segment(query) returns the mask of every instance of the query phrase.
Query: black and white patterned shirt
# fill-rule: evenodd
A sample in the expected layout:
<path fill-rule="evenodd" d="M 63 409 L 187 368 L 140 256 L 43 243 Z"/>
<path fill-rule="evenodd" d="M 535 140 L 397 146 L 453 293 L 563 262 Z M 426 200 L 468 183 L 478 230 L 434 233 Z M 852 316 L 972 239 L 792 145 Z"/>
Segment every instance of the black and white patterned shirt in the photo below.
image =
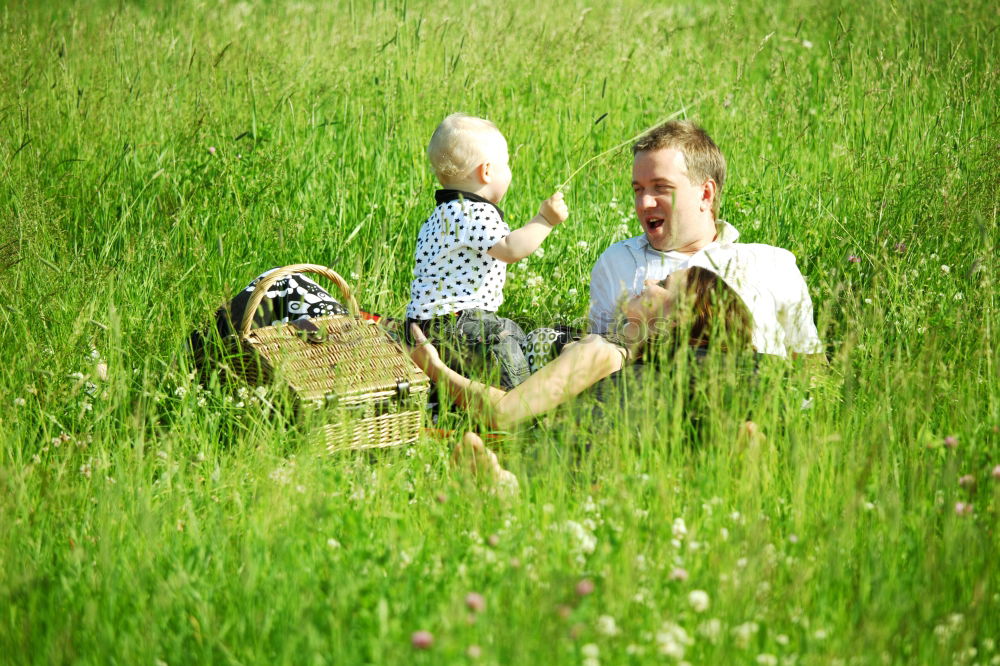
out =
<path fill-rule="evenodd" d="M 496 312 L 503 300 L 502 290 L 506 279 L 506 264 L 486 254 L 495 244 L 509 235 L 510 229 L 504 220 L 502 211 L 491 202 L 475 194 L 453 190 L 437 190 L 436 195 L 437 207 L 421 227 L 416 246 L 414 276 L 411 286 L 411 299 L 407 309 L 406 318 L 424 320 L 473 308 Z"/>

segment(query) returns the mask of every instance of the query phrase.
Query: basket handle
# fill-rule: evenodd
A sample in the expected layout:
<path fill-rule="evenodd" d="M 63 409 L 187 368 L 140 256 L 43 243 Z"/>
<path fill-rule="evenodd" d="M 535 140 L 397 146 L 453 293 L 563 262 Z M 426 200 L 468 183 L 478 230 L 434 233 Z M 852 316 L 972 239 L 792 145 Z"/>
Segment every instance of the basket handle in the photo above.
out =
<path fill-rule="evenodd" d="M 336 285 L 347 302 L 347 306 L 356 317 L 359 313 L 359 306 L 346 281 L 337 273 L 331 269 L 320 265 L 310 264 L 293 264 L 274 270 L 265 276 L 257 285 L 247 304 L 240 327 L 241 337 L 246 338 L 249 334 L 254 316 L 264 297 L 267 290 L 278 281 L 295 273 L 312 273 L 326 277 Z"/>

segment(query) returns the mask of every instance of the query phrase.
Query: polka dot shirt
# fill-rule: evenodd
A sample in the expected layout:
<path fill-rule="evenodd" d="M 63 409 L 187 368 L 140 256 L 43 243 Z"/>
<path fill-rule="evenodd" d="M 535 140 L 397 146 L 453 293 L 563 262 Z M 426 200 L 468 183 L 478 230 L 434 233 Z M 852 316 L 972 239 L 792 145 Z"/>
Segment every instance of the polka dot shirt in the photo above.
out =
<path fill-rule="evenodd" d="M 502 290 L 506 279 L 506 264 L 488 255 L 488 250 L 511 233 L 501 210 L 487 200 L 474 194 L 452 190 L 440 190 L 436 193 L 437 207 L 421 227 L 416 246 L 414 276 L 411 286 L 411 299 L 407 309 L 406 318 L 424 320 L 473 308 L 496 312 L 503 300 Z"/>

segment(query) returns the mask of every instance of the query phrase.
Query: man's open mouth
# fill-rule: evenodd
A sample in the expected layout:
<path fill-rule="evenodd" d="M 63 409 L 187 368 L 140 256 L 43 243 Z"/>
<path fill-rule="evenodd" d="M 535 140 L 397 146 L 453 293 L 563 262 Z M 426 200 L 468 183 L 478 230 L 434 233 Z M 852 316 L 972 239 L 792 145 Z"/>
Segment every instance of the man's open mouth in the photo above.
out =
<path fill-rule="evenodd" d="M 648 230 L 653 231 L 657 229 L 663 225 L 664 220 L 660 218 L 647 218 L 646 225 Z"/>

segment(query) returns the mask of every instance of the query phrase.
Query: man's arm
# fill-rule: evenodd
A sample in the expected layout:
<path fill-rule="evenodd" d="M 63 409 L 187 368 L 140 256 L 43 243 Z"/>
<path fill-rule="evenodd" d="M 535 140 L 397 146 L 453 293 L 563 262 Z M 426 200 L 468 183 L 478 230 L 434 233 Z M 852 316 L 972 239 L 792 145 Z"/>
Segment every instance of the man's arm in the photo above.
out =
<path fill-rule="evenodd" d="M 795 257 L 791 252 L 784 251 L 786 261 L 779 277 L 783 292 L 779 300 L 778 321 L 785 333 L 785 346 L 791 356 L 805 356 L 812 359 L 824 359 L 824 346 L 819 337 L 814 320 L 814 310 L 806 282 L 798 268 Z"/>
<path fill-rule="evenodd" d="M 601 255 L 591 271 L 589 322 L 591 332 L 602 334 L 607 333 L 611 328 L 615 318 L 617 305 L 625 290 L 625 286 L 614 270 L 615 258 L 623 259 L 616 250 L 614 245 Z"/>

